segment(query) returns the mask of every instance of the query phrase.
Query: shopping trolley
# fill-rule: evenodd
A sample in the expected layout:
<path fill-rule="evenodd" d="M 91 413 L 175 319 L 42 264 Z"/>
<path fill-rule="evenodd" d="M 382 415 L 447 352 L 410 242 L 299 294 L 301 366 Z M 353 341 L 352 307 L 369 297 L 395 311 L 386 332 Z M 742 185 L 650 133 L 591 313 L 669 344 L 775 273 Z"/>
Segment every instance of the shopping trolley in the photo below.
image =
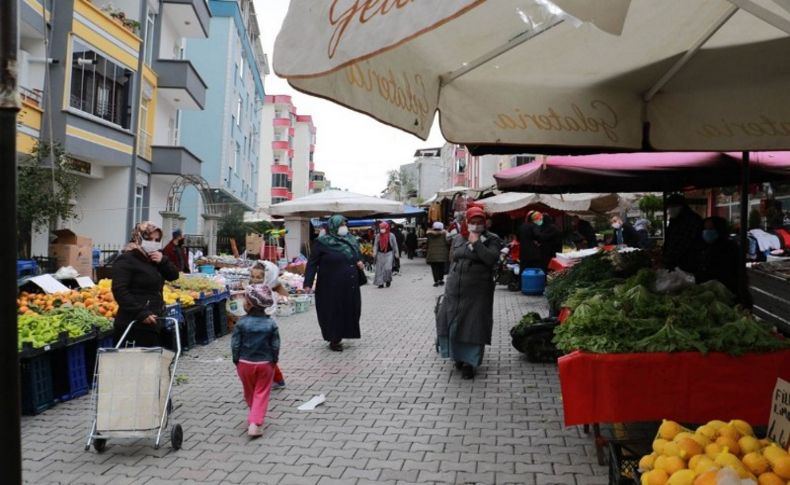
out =
<path fill-rule="evenodd" d="M 155 436 L 154 448 L 159 449 L 162 432 L 167 426 L 173 407 L 170 397 L 181 350 L 180 333 L 178 329 L 178 321 L 174 318 L 160 318 L 156 324 L 173 325 L 173 331 L 176 337 L 176 353 L 161 347 L 144 348 L 140 347 L 122 347 L 128 334 L 135 322 L 131 322 L 114 348 L 99 348 L 96 361 L 92 398 L 92 408 L 95 414 L 85 447 L 86 452 L 92 444 L 97 453 L 104 450 L 108 439 L 134 439 Z M 173 424 L 170 428 L 170 438 L 173 449 L 179 449 L 183 441 L 183 430 L 180 424 Z"/>

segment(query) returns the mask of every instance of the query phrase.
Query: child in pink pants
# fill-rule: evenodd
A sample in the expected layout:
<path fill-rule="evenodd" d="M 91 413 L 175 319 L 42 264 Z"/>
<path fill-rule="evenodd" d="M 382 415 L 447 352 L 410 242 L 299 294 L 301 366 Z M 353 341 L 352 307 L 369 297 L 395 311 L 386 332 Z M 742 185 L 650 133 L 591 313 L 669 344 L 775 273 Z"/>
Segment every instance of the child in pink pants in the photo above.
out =
<path fill-rule="evenodd" d="M 261 436 L 273 382 L 276 364 L 279 357 L 280 340 L 276 322 L 266 314 L 266 309 L 274 304 L 271 290 L 267 285 L 257 284 L 248 287 L 245 291 L 244 307 L 247 314 L 236 323 L 231 340 L 232 358 L 243 386 L 244 398 L 250 410 L 248 417 L 248 435 L 252 437 Z"/>

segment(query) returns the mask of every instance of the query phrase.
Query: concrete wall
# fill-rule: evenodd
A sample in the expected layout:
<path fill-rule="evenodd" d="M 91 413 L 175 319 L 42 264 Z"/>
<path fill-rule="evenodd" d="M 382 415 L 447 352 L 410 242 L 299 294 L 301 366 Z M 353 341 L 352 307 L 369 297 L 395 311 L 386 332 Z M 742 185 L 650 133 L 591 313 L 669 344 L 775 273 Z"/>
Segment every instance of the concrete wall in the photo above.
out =
<path fill-rule="evenodd" d="M 104 167 L 104 178 L 81 178 L 77 206 L 78 219 L 65 225 L 77 234 L 92 238 L 94 245 L 105 244 L 121 244 L 125 242 L 127 230 L 126 224 L 127 208 L 127 198 L 130 169 L 124 168 Z"/>
<path fill-rule="evenodd" d="M 273 163 L 273 155 L 272 144 L 274 133 L 272 124 L 275 108 L 273 104 L 265 104 L 261 110 L 261 127 L 259 141 L 259 150 L 257 199 L 256 206 L 258 208 L 265 207 L 271 205 L 272 201 L 271 188 L 272 190 L 272 175 L 271 166 Z"/>
<path fill-rule="evenodd" d="M 294 199 L 303 197 L 309 194 L 309 150 L 312 139 L 309 124 L 297 122 L 295 128 L 294 146 L 293 171 L 293 186 L 292 191 Z"/>

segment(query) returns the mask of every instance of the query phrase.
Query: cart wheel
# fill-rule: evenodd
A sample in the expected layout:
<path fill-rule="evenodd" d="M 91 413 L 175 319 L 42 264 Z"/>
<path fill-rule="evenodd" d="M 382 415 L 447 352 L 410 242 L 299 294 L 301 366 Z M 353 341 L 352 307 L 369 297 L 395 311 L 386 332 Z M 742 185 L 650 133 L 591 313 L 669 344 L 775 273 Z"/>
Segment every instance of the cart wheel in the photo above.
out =
<path fill-rule="evenodd" d="M 101 453 L 105 450 L 106 446 L 106 439 L 100 438 L 95 438 L 93 442 L 93 446 L 95 450 L 97 453 Z"/>
<path fill-rule="evenodd" d="M 175 424 L 171 430 L 171 444 L 173 449 L 177 450 L 181 448 L 183 441 L 183 430 L 181 424 Z"/>

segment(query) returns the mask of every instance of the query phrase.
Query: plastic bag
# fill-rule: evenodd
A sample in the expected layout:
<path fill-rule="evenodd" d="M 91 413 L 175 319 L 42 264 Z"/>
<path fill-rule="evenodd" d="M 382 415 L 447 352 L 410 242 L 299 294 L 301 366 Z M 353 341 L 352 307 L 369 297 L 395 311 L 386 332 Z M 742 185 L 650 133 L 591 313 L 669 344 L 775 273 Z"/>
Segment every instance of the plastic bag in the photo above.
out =
<path fill-rule="evenodd" d="M 695 277 L 691 274 L 678 269 L 671 271 L 664 269 L 656 271 L 655 291 L 659 293 L 673 293 L 695 284 Z"/>
<path fill-rule="evenodd" d="M 70 279 L 75 279 L 79 276 L 79 272 L 74 268 L 70 266 L 66 267 L 62 267 L 55 273 L 54 277 L 59 280 Z"/>

